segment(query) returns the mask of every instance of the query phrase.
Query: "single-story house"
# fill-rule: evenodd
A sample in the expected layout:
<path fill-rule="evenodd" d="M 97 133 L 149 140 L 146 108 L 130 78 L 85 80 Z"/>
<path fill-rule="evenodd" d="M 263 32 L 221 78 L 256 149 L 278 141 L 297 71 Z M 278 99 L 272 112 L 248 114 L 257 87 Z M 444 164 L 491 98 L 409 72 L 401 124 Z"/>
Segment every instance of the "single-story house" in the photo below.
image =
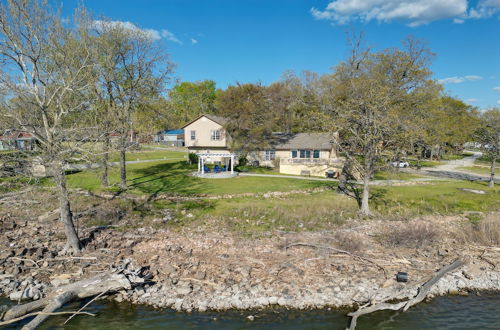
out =
<path fill-rule="evenodd" d="M 184 138 L 184 130 L 182 129 L 179 129 L 175 130 L 166 130 L 158 132 L 154 137 L 154 142 L 157 143 L 169 146 L 181 147 L 185 145 Z"/>
<path fill-rule="evenodd" d="M 259 165 L 278 168 L 280 173 L 300 175 L 325 176 L 326 172 L 340 173 L 343 163 L 343 158 L 338 157 L 335 142 L 338 137 L 338 133 L 302 133 L 290 134 L 274 133 L 268 149 L 250 153 L 247 158 L 251 162 Z M 224 131 L 224 125 L 229 121 L 225 118 L 211 115 L 202 115 L 183 126 L 185 143 L 190 153 L 195 153 L 203 157 L 205 161 L 230 165 L 232 160 L 238 159 L 238 154 L 230 152 L 231 137 Z"/>
<path fill-rule="evenodd" d="M 0 135 L 0 150 L 24 150 L 22 151 L 34 150 L 36 147 L 36 139 L 31 133 L 25 132 L 7 132 L 3 135 Z"/>

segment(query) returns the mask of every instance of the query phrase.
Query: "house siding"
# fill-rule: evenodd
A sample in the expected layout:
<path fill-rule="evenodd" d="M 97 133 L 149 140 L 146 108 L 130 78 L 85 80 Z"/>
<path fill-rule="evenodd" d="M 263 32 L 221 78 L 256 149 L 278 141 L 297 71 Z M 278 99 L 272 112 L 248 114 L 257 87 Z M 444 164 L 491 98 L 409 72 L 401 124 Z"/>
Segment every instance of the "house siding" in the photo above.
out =
<path fill-rule="evenodd" d="M 215 148 L 227 148 L 227 142 L 226 135 L 224 131 L 223 126 L 217 123 L 206 117 L 202 117 L 197 120 L 184 127 L 184 132 L 185 146 L 189 148 L 190 151 L 195 150 L 200 148 L 204 149 Z M 211 140 L 211 130 L 220 130 L 220 140 Z M 191 131 L 195 131 L 196 135 L 195 140 L 191 140 Z"/>

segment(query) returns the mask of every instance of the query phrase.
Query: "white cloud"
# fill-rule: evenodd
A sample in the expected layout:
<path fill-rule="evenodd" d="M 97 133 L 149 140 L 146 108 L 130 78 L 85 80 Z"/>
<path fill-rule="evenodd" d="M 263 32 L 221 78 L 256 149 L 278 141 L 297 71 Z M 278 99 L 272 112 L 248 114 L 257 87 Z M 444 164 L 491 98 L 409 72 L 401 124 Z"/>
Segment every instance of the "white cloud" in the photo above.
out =
<path fill-rule="evenodd" d="M 180 44 L 182 44 L 182 42 L 171 32 L 165 29 L 164 28 L 161 32 L 161 36 L 173 42 Z"/>
<path fill-rule="evenodd" d="M 105 27 L 112 28 L 119 27 L 123 29 L 128 30 L 135 32 L 140 32 L 145 34 L 145 35 L 153 40 L 157 40 L 161 39 L 161 35 L 160 35 L 159 31 L 152 29 L 146 29 L 140 28 L 133 23 L 128 21 L 108 21 L 96 20 L 93 22 L 96 29 L 101 29 Z"/>
<path fill-rule="evenodd" d="M 500 0 L 480 0 L 475 7 L 469 7 L 469 2 L 473 2 L 466 0 L 332 0 L 323 11 L 316 8 L 311 8 L 311 14 L 317 19 L 323 19 L 330 20 L 337 24 L 344 24 L 354 21 L 360 21 L 367 22 L 373 20 L 381 22 L 401 21 L 413 27 L 443 19 L 451 19 L 458 24 L 464 23 L 465 19 L 470 18 L 478 18 L 489 17 L 500 11 Z"/>
<path fill-rule="evenodd" d="M 149 29 L 141 28 L 137 26 L 133 23 L 128 21 L 110 21 L 96 20 L 93 22 L 96 29 L 101 29 L 105 27 L 119 27 L 128 30 L 136 32 L 141 32 L 146 36 L 153 40 L 159 40 L 164 38 L 173 42 L 181 44 L 183 43 L 171 32 L 165 29 L 160 31 L 153 29 Z"/>
<path fill-rule="evenodd" d="M 439 83 L 444 84 L 455 84 L 462 83 L 468 81 L 475 81 L 483 79 L 481 76 L 473 75 L 466 75 L 468 76 L 458 77 L 451 77 L 440 79 L 438 81 Z"/>
<path fill-rule="evenodd" d="M 500 92 L 500 87 L 494 87 L 493 90 L 499 92 Z"/>
<path fill-rule="evenodd" d="M 199 41 L 193 38 L 190 39 L 192 44 L 197 44 L 198 42 Z"/>
<path fill-rule="evenodd" d="M 470 104 L 471 103 L 475 103 L 479 100 L 478 99 L 472 98 L 465 100 L 465 102 Z"/>
<path fill-rule="evenodd" d="M 500 0 L 480 0 L 475 8 L 470 9 L 468 17 L 471 18 L 487 18 L 492 16 L 498 12 L 500 11 Z"/>
<path fill-rule="evenodd" d="M 498 99 L 497 104 L 500 104 L 500 100 L 499 101 Z"/>

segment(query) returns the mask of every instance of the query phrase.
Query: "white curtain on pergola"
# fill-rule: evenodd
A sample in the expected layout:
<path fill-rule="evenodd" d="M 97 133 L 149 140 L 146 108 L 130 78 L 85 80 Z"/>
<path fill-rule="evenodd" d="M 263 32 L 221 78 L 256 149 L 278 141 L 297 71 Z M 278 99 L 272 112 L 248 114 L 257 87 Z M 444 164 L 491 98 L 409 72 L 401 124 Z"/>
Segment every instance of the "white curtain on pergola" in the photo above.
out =
<path fill-rule="evenodd" d="M 232 175 L 234 171 L 234 161 L 236 154 L 232 153 L 197 153 L 198 159 L 198 173 L 204 174 L 205 173 L 204 168 L 205 162 L 210 158 L 221 158 L 230 160 L 230 171 Z"/>

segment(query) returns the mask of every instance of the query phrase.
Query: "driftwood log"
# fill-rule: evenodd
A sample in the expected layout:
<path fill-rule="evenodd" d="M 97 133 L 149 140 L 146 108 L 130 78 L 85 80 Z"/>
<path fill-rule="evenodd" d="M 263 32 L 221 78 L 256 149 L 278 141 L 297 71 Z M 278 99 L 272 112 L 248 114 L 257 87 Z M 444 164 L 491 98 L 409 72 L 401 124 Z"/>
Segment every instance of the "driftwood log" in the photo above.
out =
<path fill-rule="evenodd" d="M 43 308 L 42 312 L 22 328 L 25 330 L 35 329 L 54 312 L 65 304 L 72 301 L 96 296 L 106 292 L 115 292 L 124 289 L 131 289 L 133 285 L 143 281 L 143 279 L 138 278 L 137 275 L 129 276 L 123 273 L 111 272 L 106 272 L 93 277 L 70 284 L 62 286 L 54 290 L 48 297 L 21 305 L 15 306 L 6 312 L 3 317 L 3 321 L 7 321 L 21 317 L 36 310 Z"/>
<path fill-rule="evenodd" d="M 356 327 L 358 317 L 381 310 L 398 310 L 403 309 L 403 311 L 407 311 L 411 307 L 419 303 L 425 299 L 433 285 L 437 283 L 444 275 L 464 265 L 462 260 L 458 259 L 451 264 L 440 269 L 433 278 L 428 281 L 418 288 L 418 292 L 416 296 L 406 301 L 395 303 L 389 303 L 383 302 L 375 304 L 362 306 L 357 311 L 349 313 L 348 316 L 352 317 L 348 330 L 354 330 Z M 393 298 L 389 298 L 384 301 L 393 300 Z"/>

